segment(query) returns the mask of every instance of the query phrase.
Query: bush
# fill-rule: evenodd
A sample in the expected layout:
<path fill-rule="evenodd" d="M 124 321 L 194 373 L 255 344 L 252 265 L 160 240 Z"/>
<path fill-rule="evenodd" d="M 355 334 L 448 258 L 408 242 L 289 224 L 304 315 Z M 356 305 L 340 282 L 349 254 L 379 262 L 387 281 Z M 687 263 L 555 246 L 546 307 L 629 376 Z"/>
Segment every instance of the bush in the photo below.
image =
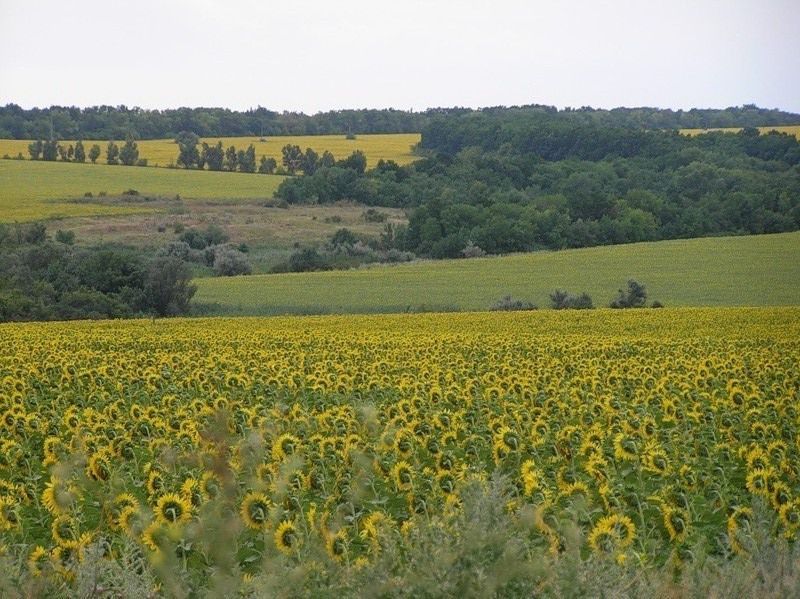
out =
<path fill-rule="evenodd" d="M 537 306 L 530 302 L 513 299 L 511 295 L 506 295 L 490 307 L 489 310 L 494 311 L 513 311 L 536 310 Z"/>
<path fill-rule="evenodd" d="M 59 229 L 55 235 L 55 240 L 60 243 L 68 245 L 73 245 L 75 240 L 75 231 L 67 231 Z"/>
<path fill-rule="evenodd" d="M 173 256 L 157 257 L 150 265 L 145 276 L 144 287 L 144 298 L 148 308 L 152 309 L 154 313 L 160 316 L 174 316 L 188 313 L 190 301 L 196 291 L 197 287 L 191 284 L 191 273 L 185 262 Z"/>
<path fill-rule="evenodd" d="M 486 255 L 486 253 L 483 249 L 476 245 L 470 240 L 467 244 L 461 251 L 462 256 L 465 258 L 471 258 L 482 257 Z"/>
<path fill-rule="evenodd" d="M 362 217 L 365 222 L 372 223 L 379 223 L 386 222 L 388 218 L 388 214 L 379 211 L 374 208 L 370 208 L 362 213 Z"/>
<path fill-rule="evenodd" d="M 557 310 L 562 309 L 591 309 L 594 307 L 590 296 L 584 292 L 579 295 L 573 295 L 563 290 L 556 289 L 550 296 L 551 304 L 552 308 Z"/>
<path fill-rule="evenodd" d="M 660 301 L 656 300 L 654 300 L 651 305 L 652 308 L 663 308 L 664 306 Z"/>
<path fill-rule="evenodd" d="M 292 272 L 305 272 L 325 270 L 330 270 L 330 265 L 324 257 L 314 248 L 306 248 L 293 253 L 290 257 L 288 263 L 288 270 Z"/>
<path fill-rule="evenodd" d="M 138 191 L 134 189 L 130 189 L 123 191 L 121 195 L 126 196 L 136 196 L 140 195 Z"/>
<path fill-rule="evenodd" d="M 216 250 L 213 264 L 213 268 L 215 276 L 227 276 L 248 275 L 252 273 L 252 268 L 245 254 L 236 249 L 229 247 L 221 247 Z"/>
<path fill-rule="evenodd" d="M 635 308 L 640 308 L 644 307 L 646 303 L 647 295 L 645 287 L 632 279 L 627 281 L 627 290 L 619 289 L 617 298 L 612 301 L 609 306 L 616 309 Z"/>

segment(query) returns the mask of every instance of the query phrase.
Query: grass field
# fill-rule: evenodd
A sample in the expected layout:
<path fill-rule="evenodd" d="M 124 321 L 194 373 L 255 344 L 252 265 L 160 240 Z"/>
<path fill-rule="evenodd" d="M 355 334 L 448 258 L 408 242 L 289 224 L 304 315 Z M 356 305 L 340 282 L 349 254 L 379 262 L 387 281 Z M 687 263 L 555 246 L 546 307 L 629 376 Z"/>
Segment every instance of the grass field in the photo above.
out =
<path fill-rule="evenodd" d="M 789 134 L 794 136 L 800 138 L 800 125 L 793 125 L 791 126 L 777 126 L 759 127 L 759 131 L 763 134 L 772 131 L 776 131 Z M 734 133 L 740 131 L 741 128 L 732 127 L 730 128 L 721 128 L 703 129 L 699 128 L 693 129 L 681 129 L 680 132 L 685 135 L 697 135 L 713 131 L 721 131 Z"/>
<path fill-rule="evenodd" d="M 199 279 L 195 301 L 203 312 L 232 314 L 396 312 L 421 309 L 442 310 L 484 310 L 505 294 L 547 306 L 549 293 L 558 287 L 573 292 L 589 292 L 596 305 L 606 305 L 628 278 L 633 278 L 646 285 L 651 299 L 657 299 L 669 306 L 710 305 L 790 305 L 800 303 L 800 232 L 772 235 L 679 240 L 463 260 L 420 262 L 414 264 L 334 272 L 270 275 L 235 278 Z"/>
<path fill-rule="evenodd" d="M 221 140 L 226 149 L 233 144 L 237 149 L 246 149 L 251 142 L 255 147 L 258 160 L 262 155 L 275 158 L 280 165 L 281 157 L 281 149 L 287 144 L 297 144 L 304 150 L 309 147 L 321 154 L 325 150 L 331 151 L 337 159 L 344 158 L 356 150 L 363 150 L 368 160 L 368 166 L 374 166 L 380 158 L 391 159 L 400 164 L 408 164 L 417 158 L 410 151 L 420 140 L 420 134 L 374 134 L 370 135 L 358 135 L 355 140 L 347 140 L 344 135 L 294 136 L 265 137 L 263 142 L 260 137 L 241 137 L 207 138 L 201 140 L 213 145 Z M 166 166 L 177 161 L 178 147 L 172 139 L 138 141 L 139 157 L 147 159 L 150 166 Z M 7 155 L 13 158 L 20 153 L 27 159 L 29 157 L 28 145 L 32 140 L 16 140 L 0 139 L 0 156 Z M 83 140 L 87 153 L 92 144 L 96 143 L 103 149 L 98 163 L 105 162 L 105 151 L 108 141 Z M 64 140 L 61 145 L 73 144 L 75 140 Z"/>
<path fill-rule="evenodd" d="M 119 206 L 87 201 L 82 197 L 89 191 L 96 197 L 101 191 L 113 196 L 133 188 L 143 194 L 174 196 L 178 194 L 183 198 L 233 200 L 248 198 L 270 198 L 284 177 L 265 175 L 250 175 L 221 172 L 207 172 L 52 162 L 12 161 L 0 160 L 0 222 L 26 221 L 60 217 L 139 212 L 150 210 L 141 206 Z M 80 202 L 64 201 L 81 198 Z"/>

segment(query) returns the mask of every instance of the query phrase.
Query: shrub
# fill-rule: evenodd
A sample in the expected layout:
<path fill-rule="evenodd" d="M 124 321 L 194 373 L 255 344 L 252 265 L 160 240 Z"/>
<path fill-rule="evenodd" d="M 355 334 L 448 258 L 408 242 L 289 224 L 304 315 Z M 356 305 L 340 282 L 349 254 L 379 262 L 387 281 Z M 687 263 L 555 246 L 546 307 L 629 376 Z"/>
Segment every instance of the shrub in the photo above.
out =
<path fill-rule="evenodd" d="M 148 307 L 160 316 L 172 316 L 189 313 L 189 303 L 197 288 L 191 284 L 191 272 L 185 263 L 178 258 L 171 256 L 165 256 L 154 259 L 146 272 L 144 284 L 144 297 Z"/>
<path fill-rule="evenodd" d="M 66 231 L 60 229 L 56 231 L 55 238 L 56 241 L 67 245 L 73 245 L 75 240 L 75 231 Z"/>
<path fill-rule="evenodd" d="M 305 248 L 293 253 L 290 257 L 288 263 L 288 270 L 294 272 L 304 272 L 324 270 L 330 270 L 330 265 L 326 259 L 314 248 Z"/>
<path fill-rule="evenodd" d="M 651 305 L 652 308 L 663 308 L 664 306 L 660 301 L 656 300 L 654 300 Z"/>
<path fill-rule="evenodd" d="M 591 297 L 584 292 L 579 295 L 573 295 L 563 290 L 558 289 L 550 294 L 551 305 L 553 309 L 591 309 L 594 307 Z"/>
<path fill-rule="evenodd" d="M 461 251 L 462 256 L 465 258 L 471 258 L 482 257 L 486 255 L 486 253 L 483 249 L 476 245 L 470 240 L 467 244 Z"/>
<path fill-rule="evenodd" d="M 247 275 L 252 273 L 252 268 L 245 254 L 236 249 L 229 247 L 221 247 L 216 250 L 213 264 L 213 268 L 215 276 L 228 276 Z"/>
<path fill-rule="evenodd" d="M 522 300 L 513 299 L 511 295 L 506 295 L 499 300 L 488 309 L 492 311 L 513 311 L 532 310 L 536 310 L 537 306 L 530 302 Z"/>
<path fill-rule="evenodd" d="M 617 298 L 612 301 L 609 306 L 616 309 L 633 308 L 640 308 L 645 306 L 647 297 L 645 286 L 631 279 L 627 283 L 627 290 L 619 289 Z"/>
<path fill-rule="evenodd" d="M 388 218 L 388 214 L 379 211 L 374 208 L 370 208 L 362 213 L 362 217 L 365 222 L 372 223 L 379 223 L 386 222 Z"/>
<path fill-rule="evenodd" d="M 123 191 L 121 195 L 126 196 L 138 196 L 139 194 L 138 190 L 133 189 L 130 189 Z"/>

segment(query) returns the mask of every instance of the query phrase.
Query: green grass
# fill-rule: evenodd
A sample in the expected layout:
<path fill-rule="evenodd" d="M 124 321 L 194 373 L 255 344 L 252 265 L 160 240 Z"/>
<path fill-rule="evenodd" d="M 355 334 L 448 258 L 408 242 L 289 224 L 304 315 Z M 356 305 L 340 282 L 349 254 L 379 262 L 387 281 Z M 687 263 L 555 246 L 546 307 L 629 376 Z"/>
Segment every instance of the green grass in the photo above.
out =
<path fill-rule="evenodd" d="M 562 287 L 572 293 L 587 291 L 597 306 L 606 306 L 627 279 L 632 278 L 646 285 L 650 299 L 657 299 L 668 306 L 726 306 L 795 305 L 800 303 L 800 232 L 769 235 L 678 240 L 463 260 L 435 261 L 346 271 L 197 279 L 198 289 L 195 299 L 198 312 L 232 314 L 399 312 L 409 310 L 484 310 L 506 293 L 547 308 L 549 292 Z"/>
<path fill-rule="evenodd" d="M 91 191 L 95 198 L 101 192 L 116 196 L 125 190 L 134 189 L 143 194 L 170 196 L 178 194 L 185 199 L 225 199 L 270 198 L 284 177 L 277 176 L 220 172 L 197 171 L 67 163 L 0 160 L 0 222 L 27 221 L 61 217 L 127 213 L 149 211 L 141 206 L 110 205 L 101 202 L 83 201 L 84 194 Z M 64 201 L 81 197 L 81 202 Z"/>

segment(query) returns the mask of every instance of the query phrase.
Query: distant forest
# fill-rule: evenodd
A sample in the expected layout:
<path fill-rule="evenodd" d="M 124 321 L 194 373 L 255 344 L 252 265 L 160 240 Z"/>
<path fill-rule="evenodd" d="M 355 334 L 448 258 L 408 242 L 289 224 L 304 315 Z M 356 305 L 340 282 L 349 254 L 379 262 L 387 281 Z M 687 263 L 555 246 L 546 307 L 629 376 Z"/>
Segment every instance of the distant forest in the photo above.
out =
<path fill-rule="evenodd" d="M 97 106 L 85 108 L 54 106 L 47 108 L 24 109 L 13 103 L 0 108 L 0 139 L 96 139 L 100 140 L 173 138 L 181 132 L 191 132 L 201 137 L 263 136 L 332 134 L 407 133 L 420 132 L 442 116 L 484 115 L 491 116 L 504 115 L 508 117 L 546 115 L 568 119 L 573 122 L 604 127 L 645 129 L 662 129 L 771 126 L 800 124 L 800 115 L 751 105 L 721 109 L 664 110 L 653 108 L 619 108 L 608 110 L 587 107 L 559 110 L 552 106 L 534 105 L 515 107 L 494 107 L 475 110 L 464 108 L 434 108 L 421 112 L 386 109 L 362 109 L 330 111 L 309 115 L 297 112 L 275 112 L 262 107 L 245 111 L 236 111 L 220 108 L 183 108 L 163 110 L 148 110 L 123 106 Z"/>
<path fill-rule="evenodd" d="M 347 199 L 370 205 L 408 208 L 411 217 L 408 226 L 385 231 L 383 246 L 437 258 L 473 255 L 477 252 L 500 253 L 718 235 L 782 232 L 800 229 L 800 143 L 794 136 L 775 132 L 764 134 L 750 126 L 737 133 L 715 132 L 692 137 L 673 131 L 613 126 L 601 121 L 613 113 L 510 109 L 436 116 L 422 130 L 420 150 L 426 157 L 406 167 L 382 161 L 369 172 L 339 164 L 316 169 L 313 173 L 284 180 L 275 195 L 288 203 L 330 203 Z"/>

